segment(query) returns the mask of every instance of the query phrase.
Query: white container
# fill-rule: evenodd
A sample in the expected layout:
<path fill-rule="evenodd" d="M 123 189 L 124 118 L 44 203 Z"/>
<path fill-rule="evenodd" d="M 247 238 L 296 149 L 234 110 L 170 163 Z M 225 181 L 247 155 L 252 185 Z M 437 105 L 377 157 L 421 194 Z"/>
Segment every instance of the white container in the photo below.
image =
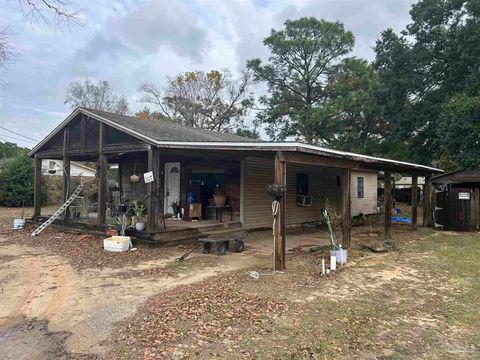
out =
<path fill-rule="evenodd" d="M 336 269 L 336 257 L 334 256 L 330 256 L 330 267 L 331 271 L 335 271 Z"/>
<path fill-rule="evenodd" d="M 14 219 L 14 223 L 13 228 L 16 229 L 21 229 L 25 226 L 26 222 L 26 220 L 22 218 L 18 218 L 20 219 Z"/>
<path fill-rule="evenodd" d="M 117 252 L 128 251 L 132 244 L 131 242 L 131 238 L 128 236 L 112 236 L 111 238 L 105 239 L 104 240 L 104 250 L 113 252 Z"/>
<path fill-rule="evenodd" d="M 347 250 L 343 249 L 338 249 L 340 250 L 330 250 L 330 256 L 335 256 L 336 258 L 336 262 L 342 264 L 342 265 L 346 263 L 347 261 Z"/>
<path fill-rule="evenodd" d="M 139 231 L 143 231 L 145 228 L 145 224 L 142 222 L 137 222 L 135 225 L 136 230 Z"/>

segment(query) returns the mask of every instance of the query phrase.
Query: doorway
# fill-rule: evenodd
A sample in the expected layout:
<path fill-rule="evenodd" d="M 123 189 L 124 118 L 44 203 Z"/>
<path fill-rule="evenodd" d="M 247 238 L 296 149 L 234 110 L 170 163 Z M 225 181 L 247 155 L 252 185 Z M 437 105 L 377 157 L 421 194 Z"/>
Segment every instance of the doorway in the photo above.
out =
<path fill-rule="evenodd" d="M 173 213 L 173 209 L 171 205 L 174 201 L 175 202 L 179 203 L 180 199 L 180 162 L 172 162 L 168 163 L 165 163 L 165 175 L 164 200 L 164 213 Z"/>

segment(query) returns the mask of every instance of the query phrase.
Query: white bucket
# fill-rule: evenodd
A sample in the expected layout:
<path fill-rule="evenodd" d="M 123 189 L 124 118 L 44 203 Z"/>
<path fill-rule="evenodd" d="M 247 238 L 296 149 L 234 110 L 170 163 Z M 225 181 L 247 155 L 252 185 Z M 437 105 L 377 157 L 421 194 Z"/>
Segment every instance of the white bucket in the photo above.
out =
<path fill-rule="evenodd" d="M 113 252 L 117 252 L 128 251 L 131 245 L 131 238 L 128 236 L 112 236 L 111 238 L 105 239 L 104 240 L 104 250 Z"/>
<path fill-rule="evenodd" d="M 14 219 L 14 226 L 13 224 L 14 229 L 21 229 L 25 226 L 26 222 L 26 220 L 22 218 L 18 219 Z"/>
<path fill-rule="evenodd" d="M 347 261 L 347 250 L 343 249 L 338 249 L 340 250 L 330 250 L 330 256 L 335 256 L 336 258 L 336 262 L 341 264 L 345 264 Z"/>

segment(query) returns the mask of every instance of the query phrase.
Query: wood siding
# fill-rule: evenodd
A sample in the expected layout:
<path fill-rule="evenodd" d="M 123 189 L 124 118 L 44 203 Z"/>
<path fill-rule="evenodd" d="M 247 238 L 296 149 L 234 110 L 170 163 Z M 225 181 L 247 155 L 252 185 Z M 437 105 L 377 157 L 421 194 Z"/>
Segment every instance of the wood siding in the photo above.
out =
<path fill-rule="evenodd" d="M 341 187 L 337 182 L 337 177 L 341 175 L 341 169 L 287 163 L 287 182 L 286 225 L 290 226 L 312 221 L 317 221 L 321 219 L 321 212 L 327 199 L 341 211 Z M 271 207 L 272 199 L 266 192 L 266 186 L 274 182 L 274 161 L 270 160 L 250 157 L 245 159 L 244 166 L 244 192 L 243 215 L 244 225 L 249 228 L 264 227 L 272 227 Z M 312 207 L 303 207 L 296 204 L 296 187 L 297 173 L 303 173 L 308 174 L 309 188 L 309 195 L 313 196 Z"/>
<path fill-rule="evenodd" d="M 351 215 L 354 216 L 358 215 L 361 213 L 366 214 L 370 214 L 374 213 L 377 206 L 377 187 L 378 189 L 377 179 L 378 175 L 377 172 L 359 171 L 352 171 L 351 178 Z M 357 181 L 358 177 L 364 177 L 364 198 L 358 198 L 357 185 Z"/>

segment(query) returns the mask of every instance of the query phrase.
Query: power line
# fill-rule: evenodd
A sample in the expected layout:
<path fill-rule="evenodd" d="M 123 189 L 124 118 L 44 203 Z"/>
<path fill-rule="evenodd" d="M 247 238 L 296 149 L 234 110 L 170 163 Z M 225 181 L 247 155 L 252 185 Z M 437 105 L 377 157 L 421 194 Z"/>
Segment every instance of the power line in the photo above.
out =
<path fill-rule="evenodd" d="M 14 134 L 25 138 L 36 142 L 40 142 L 38 140 L 34 139 L 19 133 L 13 131 L 2 126 L 0 126 L 0 129 L 2 129 Z"/>
<path fill-rule="evenodd" d="M 3 137 L 9 138 L 14 140 L 21 141 L 31 141 L 36 142 L 36 141 L 28 139 L 27 140 L 25 139 L 18 138 L 3 134 L 0 134 Z"/>

